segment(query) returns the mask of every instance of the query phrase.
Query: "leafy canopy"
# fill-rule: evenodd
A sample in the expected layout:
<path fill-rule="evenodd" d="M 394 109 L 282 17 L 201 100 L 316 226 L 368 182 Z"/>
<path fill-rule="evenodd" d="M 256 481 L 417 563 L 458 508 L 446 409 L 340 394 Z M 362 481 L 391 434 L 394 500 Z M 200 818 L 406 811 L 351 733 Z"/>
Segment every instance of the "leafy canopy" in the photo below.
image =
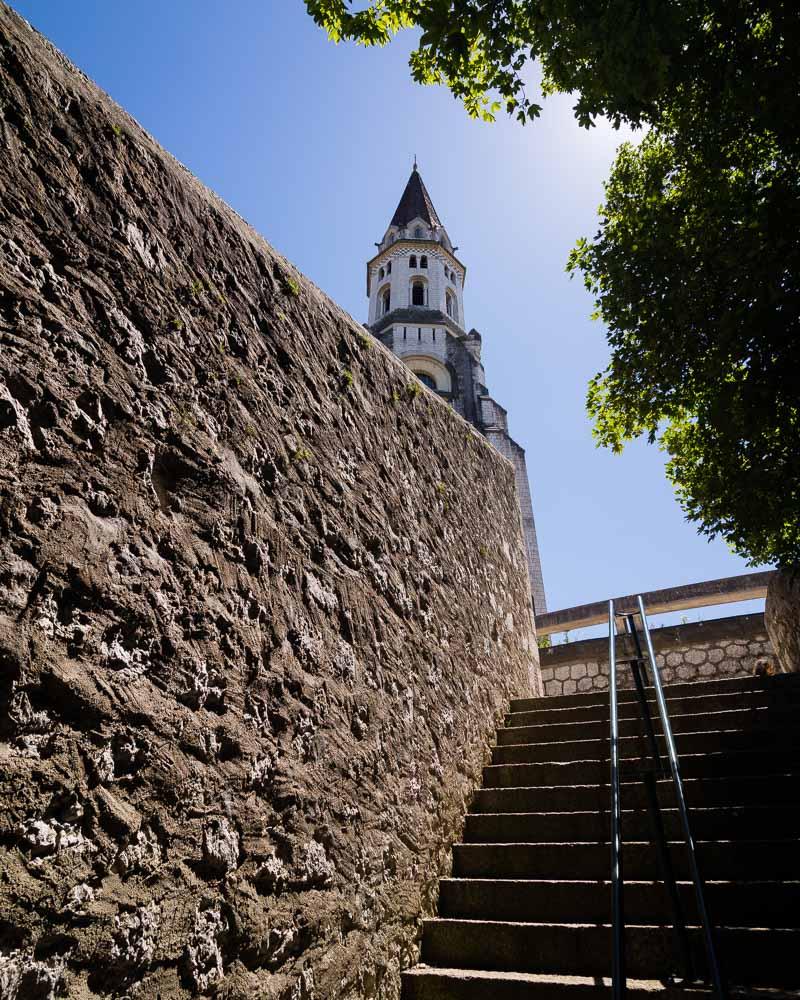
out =
<path fill-rule="evenodd" d="M 525 92 L 532 62 L 539 62 L 543 96 L 559 91 L 575 94 L 575 117 L 586 128 L 599 116 L 649 129 L 640 145 L 622 145 L 607 185 L 594 240 L 580 240 L 570 256 L 568 269 L 582 271 L 608 333 L 611 362 L 589 385 L 588 407 L 599 443 L 619 452 L 628 440 L 644 434 L 668 452 L 668 472 L 687 516 L 711 537 L 719 534 L 751 562 L 800 563 L 800 101 L 800 14 L 790 0 L 370 0 L 304 0 L 310 13 L 332 38 L 382 46 L 404 27 L 422 31 L 411 61 L 412 77 L 422 83 L 445 83 L 473 116 L 491 120 L 502 107 L 523 123 L 538 116 L 542 108 Z"/>

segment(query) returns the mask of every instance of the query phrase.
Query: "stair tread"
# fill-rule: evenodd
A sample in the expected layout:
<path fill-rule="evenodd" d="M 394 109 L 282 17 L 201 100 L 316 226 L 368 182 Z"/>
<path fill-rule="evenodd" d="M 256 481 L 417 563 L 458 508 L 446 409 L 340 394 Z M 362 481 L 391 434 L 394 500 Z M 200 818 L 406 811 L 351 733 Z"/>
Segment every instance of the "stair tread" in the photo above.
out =
<path fill-rule="evenodd" d="M 434 975 L 455 979 L 497 981 L 509 981 L 533 984 L 537 983 L 597 986 L 597 977 L 560 975 L 556 974 L 451 968 L 439 966 L 433 966 L 422 963 L 412 969 L 404 970 L 403 976 Z M 658 980 L 627 979 L 627 988 L 657 992 L 675 992 L 675 988 L 666 986 Z M 603 985 L 611 985 L 611 979 L 603 976 Z M 700 986 L 699 991 L 704 989 Z"/>
<path fill-rule="evenodd" d="M 764 694 L 773 693 L 781 688 L 788 689 L 800 686 L 800 679 L 791 675 L 781 675 L 771 678 L 750 677 L 738 678 L 719 678 L 703 681 L 682 682 L 663 686 L 666 698 L 686 696 L 699 697 L 720 694 Z M 544 706 L 549 702 L 563 702 L 567 700 L 572 704 L 581 705 L 602 697 L 608 693 L 596 691 L 557 696 L 542 696 L 534 698 L 512 699 L 511 710 L 515 711 L 515 706 L 526 705 Z M 634 688 L 623 688 L 619 692 L 620 700 L 629 701 L 636 698 Z M 649 696 L 654 694 L 654 686 L 646 685 L 645 689 Z"/>
<path fill-rule="evenodd" d="M 585 929 L 597 930 L 602 929 L 611 930 L 611 921 L 582 921 L 568 922 L 561 920 L 532 921 L 528 920 L 500 920 L 488 918 L 455 918 L 438 916 L 424 919 L 423 924 L 437 924 L 464 925 L 473 928 L 477 926 L 497 927 L 560 928 L 573 932 Z M 717 923 L 716 929 L 759 934 L 771 933 L 778 931 L 800 937 L 800 927 L 783 926 L 777 927 L 751 927 L 738 924 Z M 670 926 L 670 923 L 640 922 L 627 920 L 625 926 L 629 929 L 643 929 L 660 930 Z M 690 931 L 701 931 L 701 924 L 688 920 L 685 927 Z"/>
<path fill-rule="evenodd" d="M 503 877 L 483 878 L 449 876 L 439 879 L 440 883 L 471 883 L 483 885 L 490 883 L 500 883 L 522 887 L 533 886 L 538 884 L 559 885 L 611 886 L 611 879 L 549 879 L 545 878 L 523 879 Z M 772 879 L 705 879 L 704 886 L 791 886 L 800 886 L 800 880 Z M 634 886 L 657 886 L 659 882 L 648 879 L 626 879 L 624 881 L 625 887 Z M 677 878 L 675 884 L 690 886 L 694 885 L 689 878 Z"/>
<path fill-rule="evenodd" d="M 599 839 L 590 841 L 575 842 L 571 841 L 529 841 L 455 842 L 454 847 L 466 847 L 472 849 L 480 847 L 495 848 L 514 846 L 544 847 L 549 846 L 574 846 L 583 849 L 593 846 L 610 846 L 610 840 Z M 735 840 L 731 839 L 694 839 L 695 845 L 712 844 L 733 844 L 737 846 L 758 845 L 765 847 L 778 844 L 800 844 L 800 838 L 794 837 L 776 837 L 767 839 L 748 838 Z M 650 845 L 650 840 L 640 839 L 636 840 L 624 839 L 624 846 L 635 846 Z M 665 843 L 679 845 L 684 845 L 685 841 L 681 838 L 669 838 Z"/>

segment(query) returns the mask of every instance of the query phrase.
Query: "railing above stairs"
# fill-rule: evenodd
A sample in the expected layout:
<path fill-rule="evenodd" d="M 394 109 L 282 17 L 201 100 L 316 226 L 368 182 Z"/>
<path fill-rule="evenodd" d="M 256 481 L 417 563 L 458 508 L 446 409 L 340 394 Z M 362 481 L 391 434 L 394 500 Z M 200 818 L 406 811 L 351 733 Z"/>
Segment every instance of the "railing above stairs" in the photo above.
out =
<path fill-rule="evenodd" d="M 650 759 L 642 762 L 641 777 L 645 787 L 654 845 L 657 851 L 663 880 L 671 905 L 676 954 L 681 979 L 687 985 L 703 980 L 695 968 L 689 937 L 672 864 L 657 793 L 657 778 L 671 775 L 696 898 L 706 956 L 708 980 L 719 1000 L 727 1000 L 727 988 L 720 968 L 714 930 L 709 915 L 685 798 L 680 766 L 658 666 L 649 631 L 643 598 L 640 594 L 636 599 L 637 612 L 631 609 L 629 597 L 621 607 L 611 599 L 608 604 L 609 645 L 611 807 L 612 991 L 614 1000 L 623 1000 L 626 992 L 623 850 L 616 642 L 618 621 L 622 620 L 633 645 L 634 655 L 627 661 L 632 671 L 635 693 Z M 662 760 L 645 689 L 647 666 L 649 665 L 666 750 L 667 764 Z M 644 639 L 646 658 L 643 652 L 639 629 Z"/>
<path fill-rule="evenodd" d="M 674 587 L 645 593 L 643 599 L 651 615 L 765 598 L 770 580 L 776 571 L 761 571 Z M 537 636 L 542 636 L 568 630 L 573 631 L 605 622 L 607 613 L 607 603 L 603 601 L 536 615 Z M 616 615 L 637 614 L 637 595 L 614 598 Z"/>

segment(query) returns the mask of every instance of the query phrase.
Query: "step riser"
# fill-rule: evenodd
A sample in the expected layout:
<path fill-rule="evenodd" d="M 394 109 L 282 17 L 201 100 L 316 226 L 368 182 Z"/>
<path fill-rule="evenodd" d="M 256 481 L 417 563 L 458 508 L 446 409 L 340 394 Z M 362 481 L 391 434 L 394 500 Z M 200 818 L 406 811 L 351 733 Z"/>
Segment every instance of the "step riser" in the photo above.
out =
<path fill-rule="evenodd" d="M 747 731 L 796 727 L 800 721 L 800 712 L 794 711 L 760 708 L 754 709 L 723 711 L 698 715 L 671 715 L 671 724 L 674 733 L 705 732 L 729 730 Z M 551 742 L 608 738 L 610 728 L 608 719 L 596 722 L 566 723 L 554 723 L 498 729 L 496 736 L 497 744 L 504 746 Z M 620 719 L 619 731 L 622 737 L 638 736 L 644 731 L 638 715 L 630 718 Z M 653 715 L 654 730 L 661 732 L 660 720 Z"/>
<path fill-rule="evenodd" d="M 665 689 L 670 705 L 673 699 L 684 697 L 700 697 L 723 694 L 757 693 L 776 698 L 790 696 L 800 689 L 800 678 L 793 675 L 779 675 L 771 678 L 749 677 L 731 679 L 727 678 L 670 684 Z M 511 712 L 527 711 L 554 707 L 602 704 L 604 697 L 607 703 L 607 694 L 591 692 L 584 694 L 549 696 L 526 699 L 512 699 L 510 707 Z M 619 701 L 624 702 L 635 698 L 634 690 L 625 688 L 619 690 Z M 620 663 L 621 676 L 630 677 L 630 668 L 625 664 Z M 652 696 L 653 688 L 647 685 L 646 692 Z"/>
<path fill-rule="evenodd" d="M 490 814 L 470 814 L 465 818 L 464 841 L 474 843 L 545 842 L 564 842 L 601 841 L 609 838 L 610 814 L 605 811 L 585 813 Z M 758 840 L 768 833 L 778 839 L 800 838 L 800 809 L 777 807 L 773 810 L 693 810 L 691 816 L 692 837 L 701 840 Z M 623 813 L 622 828 L 624 839 L 634 841 L 651 839 L 652 831 L 649 812 L 642 810 Z M 683 833 L 677 810 L 662 809 L 662 817 L 668 839 L 680 839 Z"/>
<path fill-rule="evenodd" d="M 750 711 L 756 709 L 765 709 L 780 713 L 797 711 L 800 700 L 800 692 L 790 691 L 777 697 L 763 692 L 754 692 L 750 694 L 724 694 L 701 697 L 678 698 L 668 695 L 667 702 L 670 716 L 681 715 L 694 715 L 703 716 L 709 713 L 724 711 Z M 559 708 L 550 707 L 507 713 L 504 722 L 506 727 L 514 727 L 557 723 L 598 722 L 609 720 L 609 697 L 606 692 L 595 705 L 576 705 Z M 641 713 L 636 701 L 624 701 L 619 706 L 619 719 L 637 719 Z M 655 699 L 647 699 L 653 718 L 659 716 Z"/>
<path fill-rule="evenodd" d="M 483 771 L 483 784 L 485 788 L 548 785 L 604 784 L 608 780 L 609 766 L 606 761 L 579 761 L 575 762 L 554 762 L 534 764 L 500 765 L 486 767 Z M 798 770 L 798 761 L 784 753 L 763 752 L 759 753 L 727 753 L 716 756 L 706 754 L 682 757 L 680 763 L 681 773 L 684 778 L 702 777 L 706 778 L 778 774 Z"/>
<path fill-rule="evenodd" d="M 442 918 L 529 922 L 584 923 L 609 923 L 611 918 L 611 892 L 609 883 L 587 882 L 537 882 L 446 879 L 441 881 L 438 912 Z M 800 887 L 796 884 L 766 883 L 711 883 L 706 886 L 706 901 L 712 917 L 723 916 L 727 924 L 740 927 L 800 926 Z M 626 920 L 631 923 L 669 924 L 672 920 L 672 911 L 663 886 L 635 883 L 624 886 L 624 903 Z M 696 906 L 693 886 L 682 882 L 678 887 L 684 914 L 688 922 L 695 923 Z"/>
<path fill-rule="evenodd" d="M 523 879 L 543 879 L 562 880 L 567 873 L 572 880 L 605 880 L 609 877 L 611 858 L 609 844 L 568 844 L 554 843 L 544 844 L 506 843 L 502 844 L 456 844 L 453 849 L 453 876 L 457 878 Z M 780 842 L 734 842 L 727 843 L 708 843 L 696 845 L 700 869 L 705 880 L 731 881 L 741 879 L 744 872 L 751 881 L 791 879 L 797 874 L 798 845 L 796 841 Z M 656 853 L 648 843 L 626 843 L 623 849 L 623 877 L 629 880 L 658 880 L 660 875 Z M 676 878 L 689 881 L 690 875 L 685 846 L 672 844 L 670 850 Z"/>
<path fill-rule="evenodd" d="M 568 975 L 609 975 L 612 933 L 609 927 L 573 927 L 461 921 L 428 921 L 423 926 L 422 961 L 438 966 L 526 972 L 547 972 Z M 729 977 L 752 976 L 757 969 L 759 983 L 782 987 L 796 980 L 796 950 L 800 942 L 800 931 L 725 929 L 720 934 L 720 949 Z M 675 971 L 671 936 L 668 930 L 655 927 L 627 927 L 626 932 L 626 963 L 628 976 L 652 979 L 666 977 Z M 705 965 L 700 931 L 694 929 L 690 933 L 695 960 L 700 969 Z"/>
<path fill-rule="evenodd" d="M 674 739 L 679 756 L 710 753 L 767 750 L 785 752 L 800 748 L 800 728 L 783 728 L 778 730 L 688 733 L 677 734 Z M 590 760 L 608 761 L 610 750 L 610 739 L 584 740 L 516 746 L 497 746 L 492 749 L 492 764 L 507 764 L 559 762 Z M 624 758 L 650 758 L 649 744 L 640 735 L 620 738 L 620 755 Z M 666 745 L 663 737 L 659 736 L 657 740 L 660 752 L 666 765 Z"/>
<path fill-rule="evenodd" d="M 608 810 L 611 795 L 607 784 L 598 785 L 486 788 L 477 791 L 471 807 L 471 813 L 574 811 Z M 716 780 L 689 779 L 684 782 L 686 801 L 690 807 L 714 806 L 783 804 L 800 801 L 800 776 L 758 777 L 751 778 L 732 778 Z M 641 783 L 624 783 L 622 790 L 626 808 L 646 808 L 646 800 Z M 659 784 L 659 795 L 664 803 L 671 801 L 671 783 L 662 780 Z"/>

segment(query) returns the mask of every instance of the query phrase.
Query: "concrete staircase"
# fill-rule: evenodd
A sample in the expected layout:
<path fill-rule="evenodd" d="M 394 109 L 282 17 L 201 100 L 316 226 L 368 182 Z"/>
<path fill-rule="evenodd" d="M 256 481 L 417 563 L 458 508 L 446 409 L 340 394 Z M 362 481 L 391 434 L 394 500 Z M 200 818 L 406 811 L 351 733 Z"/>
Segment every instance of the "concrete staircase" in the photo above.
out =
<path fill-rule="evenodd" d="M 610 996 L 611 934 L 609 818 L 608 697 L 591 694 L 513 701 L 465 824 L 463 843 L 453 846 L 453 877 L 440 880 L 439 917 L 424 921 L 421 964 L 403 974 L 402 1000 L 529 1000 L 556 997 L 567 1000 Z M 800 988 L 800 676 L 709 681 L 665 688 L 711 916 L 719 930 L 721 958 L 730 984 L 781 990 Z M 627 968 L 631 996 L 706 995 L 706 988 L 683 990 L 661 984 L 675 971 L 669 909 L 649 831 L 644 791 L 633 769 L 645 751 L 634 692 L 620 691 L 620 721 L 624 761 L 622 789 Z M 675 867 L 699 969 L 706 966 L 671 782 L 663 780 L 657 787 Z"/>

